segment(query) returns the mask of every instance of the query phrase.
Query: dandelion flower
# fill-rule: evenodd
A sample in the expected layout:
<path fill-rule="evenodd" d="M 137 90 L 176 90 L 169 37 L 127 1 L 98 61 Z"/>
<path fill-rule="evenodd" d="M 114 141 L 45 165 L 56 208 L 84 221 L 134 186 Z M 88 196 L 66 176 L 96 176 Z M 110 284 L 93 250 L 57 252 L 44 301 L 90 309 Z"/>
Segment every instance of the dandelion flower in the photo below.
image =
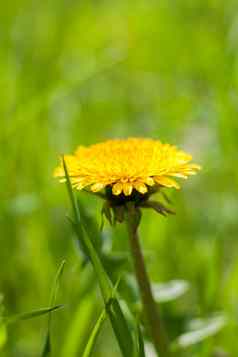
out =
<path fill-rule="evenodd" d="M 175 178 L 181 178 L 186 179 L 188 176 L 193 175 L 200 169 L 199 165 L 191 163 L 192 156 L 170 144 L 164 144 L 157 140 L 141 138 L 130 138 L 126 139 L 118 139 L 110 140 L 87 147 L 79 146 L 73 155 L 65 155 L 64 158 L 72 186 L 76 189 L 81 190 L 88 187 L 92 192 L 97 192 L 109 188 L 113 196 L 130 196 L 135 192 L 145 195 L 151 187 L 163 187 L 179 189 L 180 187 Z M 65 182 L 65 174 L 62 162 L 61 165 L 54 171 L 54 176 L 59 178 L 61 182 Z"/>
<path fill-rule="evenodd" d="M 150 199 L 153 193 L 160 191 L 166 200 L 166 197 L 160 188 L 181 188 L 175 178 L 186 179 L 200 170 L 200 166 L 192 163 L 191 155 L 169 144 L 164 144 L 157 140 L 142 138 L 129 138 L 110 140 L 87 147 L 79 146 L 73 155 L 66 155 L 61 158 L 60 166 L 55 169 L 54 175 L 62 182 L 66 182 L 74 210 L 76 226 L 80 225 L 78 201 L 74 197 L 71 186 L 79 190 L 86 189 L 98 194 L 105 200 L 101 211 L 102 215 L 101 230 L 103 226 L 105 217 L 111 225 L 118 223 L 126 222 L 128 230 L 131 253 L 134 261 L 135 272 L 143 304 L 144 315 L 147 321 L 148 331 L 159 355 L 164 356 L 168 355 L 169 348 L 163 324 L 157 308 L 150 282 L 146 269 L 142 252 L 140 247 L 138 230 L 142 215 L 142 209 L 149 208 L 164 216 L 175 213 L 171 209 L 166 207 L 163 203 Z M 94 251 L 94 241 L 89 246 L 82 233 L 87 230 L 87 224 L 82 223 L 83 232 L 77 230 L 79 240 L 87 246 L 86 253 L 90 255 L 92 262 L 97 258 L 100 264 L 101 255 L 97 256 L 97 250 Z M 103 193 L 99 192 L 104 189 Z"/>

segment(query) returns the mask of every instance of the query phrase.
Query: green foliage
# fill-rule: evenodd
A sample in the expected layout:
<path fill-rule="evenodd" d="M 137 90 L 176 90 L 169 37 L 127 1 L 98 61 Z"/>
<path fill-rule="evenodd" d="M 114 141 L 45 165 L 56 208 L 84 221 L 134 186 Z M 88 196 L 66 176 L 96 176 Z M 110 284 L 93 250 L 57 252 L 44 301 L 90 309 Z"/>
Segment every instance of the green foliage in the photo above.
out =
<path fill-rule="evenodd" d="M 63 187 L 51 177 L 59 155 L 72 152 L 79 145 L 87 145 L 110 137 L 147 136 L 176 144 L 192 153 L 196 162 L 203 166 L 201 173 L 183 184 L 180 192 L 167 191 L 175 215 L 164 218 L 149 210 L 144 210 L 141 222 L 141 239 L 150 276 L 156 284 L 166 284 L 172 280 L 188 281 L 190 289 L 185 294 L 162 305 L 162 311 L 172 341 L 189 331 L 187 323 L 196 318 L 204 319 L 221 310 L 227 318 L 227 323 L 219 332 L 183 350 L 184 356 L 209 357 L 220 351 L 231 356 L 238 356 L 236 315 L 238 282 L 237 197 L 238 169 L 236 164 L 238 148 L 237 131 L 238 49 L 237 0 L 126 1 L 114 2 L 105 0 L 83 2 L 55 0 L 39 2 L 13 0 L 1 3 L 0 20 L 1 45 L 0 50 L 0 160 L 1 164 L 0 185 L 0 263 L 0 291 L 4 296 L 4 309 L 0 316 L 13 316 L 20 311 L 33 311 L 36 306 L 47 306 L 54 274 L 59 261 L 67 258 L 67 268 L 62 276 L 58 299 L 66 304 L 65 308 L 54 314 L 51 329 L 52 349 L 55 356 L 74 357 L 82 355 L 91 332 L 103 308 L 95 275 L 87 259 L 75 248 L 72 231 L 65 217 L 68 202 Z M 128 303 L 129 312 L 123 308 L 123 313 L 131 327 L 131 312 L 138 314 L 138 291 L 134 281 L 127 278 L 132 272 L 125 227 L 119 224 L 112 229 L 105 220 L 102 243 L 94 246 L 108 259 L 103 259 L 106 271 L 114 286 L 118 276 L 123 276 L 118 290 L 119 296 Z M 0 333 L 1 357 L 23 356 L 34 357 L 39 354 L 46 331 L 46 320 L 41 317 L 8 325 L 7 330 L 0 320 Z M 117 357 L 121 355 L 109 322 L 105 321 L 94 349 L 94 357 Z M 100 226 L 102 203 L 99 198 L 80 192 L 77 197 L 85 210 Z"/>
<path fill-rule="evenodd" d="M 112 291 L 112 295 L 110 299 L 105 303 L 105 306 L 98 319 L 91 333 L 86 345 L 83 355 L 83 357 L 90 357 L 92 354 L 95 343 L 101 328 L 108 314 L 110 317 L 110 310 L 111 306 L 114 302 L 116 291 L 118 287 L 120 280 L 121 279 L 119 279 Z M 130 353 L 130 350 L 126 350 L 126 353 Z M 120 339 L 118 339 L 119 345 L 120 343 Z"/>

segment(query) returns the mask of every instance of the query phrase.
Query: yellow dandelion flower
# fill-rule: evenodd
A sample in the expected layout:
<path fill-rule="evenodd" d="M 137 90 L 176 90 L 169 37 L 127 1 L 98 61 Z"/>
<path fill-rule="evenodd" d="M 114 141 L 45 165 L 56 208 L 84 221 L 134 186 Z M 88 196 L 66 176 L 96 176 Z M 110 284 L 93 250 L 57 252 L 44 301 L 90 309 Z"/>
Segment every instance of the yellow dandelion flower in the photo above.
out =
<path fill-rule="evenodd" d="M 126 196 L 130 196 L 134 190 L 142 194 L 146 194 L 149 188 L 156 185 L 159 186 L 180 189 L 179 184 L 173 179 L 177 177 L 186 179 L 188 176 L 193 175 L 200 169 L 199 165 L 191 163 L 192 156 L 177 148 L 169 144 L 164 144 L 157 140 L 138 138 L 129 138 L 127 139 L 118 139 L 110 140 L 87 147 L 79 146 L 74 155 L 65 155 L 64 157 L 71 182 L 73 187 L 79 190 L 89 187 L 92 192 L 96 192 L 109 187 L 112 189 L 112 194 L 116 196 L 123 194 Z M 65 174 L 62 163 L 54 172 L 54 176 L 59 178 L 61 182 L 65 182 Z"/>

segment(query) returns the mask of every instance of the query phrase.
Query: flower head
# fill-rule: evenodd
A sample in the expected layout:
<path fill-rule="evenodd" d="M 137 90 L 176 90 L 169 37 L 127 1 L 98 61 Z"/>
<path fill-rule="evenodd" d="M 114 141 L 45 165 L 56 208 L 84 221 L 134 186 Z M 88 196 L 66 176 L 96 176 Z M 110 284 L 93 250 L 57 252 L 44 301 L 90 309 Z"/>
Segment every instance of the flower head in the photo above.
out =
<path fill-rule="evenodd" d="M 182 178 L 186 179 L 188 176 L 193 175 L 200 169 L 200 165 L 191 164 L 192 156 L 184 152 L 169 144 L 164 144 L 157 140 L 138 138 L 129 138 L 127 139 L 120 139 L 110 140 L 87 147 L 79 146 L 74 155 L 65 155 L 64 158 L 70 179 L 73 187 L 79 190 L 89 187 L 92 192 L 97 192 L 105 188 L 110 190 L 113 196 L 117 196 L 122 195 L 127 197 L 131 196 L 137 192 L 144 196 L 153 186 L 158 187 L 180 188 L 179 184 L 173 178 Z M 65 180 L 65 174 L 63 166 L 61 161 L 61 165 L 54 171 L 54 176 L 59 178 L 63 183 Z"/>

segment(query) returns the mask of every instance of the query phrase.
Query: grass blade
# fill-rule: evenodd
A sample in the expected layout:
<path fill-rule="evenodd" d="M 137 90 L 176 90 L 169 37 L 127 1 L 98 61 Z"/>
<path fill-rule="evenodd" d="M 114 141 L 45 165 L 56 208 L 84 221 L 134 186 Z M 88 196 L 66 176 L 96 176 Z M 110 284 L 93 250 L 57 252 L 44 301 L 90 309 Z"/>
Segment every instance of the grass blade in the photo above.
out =
<path fill-rule="evenodd" d="M 84 228 L 87 232 L 90 238 L 90 239 L 94 246 L 96 250 L 100 253 L 102 247 L 103 239 L 102 235 L 99 229 L 98 229 L 96 220 L 90 215 L 88 213 L 85 209 L 83 205 L 77 199 L 77 203 L 79 211 L 81 217 L 81 221 Z"/>
<path fill-rule="evenodd" d="M 64 267 L 66 262 L 67 261 L 63 260 L 60 265 L 56 273 L 55 280 L 54 278 L 54 283 L 51 291 L 50 302 L 50 306 L 51 306 L 55 305 L 57 294 L 58 292 L 60 279 L 63 273 Z M 49 314 L 49 323 L 50 325 L 51 315 L 51 314 Z"/>
<path fill-rule="evenodd" d="M 74 219 L 72 220 L 70 219 L 71 222 L 73 226 L 75 232 L 78 238 L 78 241 L 81 252 L 82 253 L 84 258 L 85 258 L 89 257 L 89 253 L 84 241 L 84 235 L 83 228 L 80 222 L 80 214 L 78 204 L 74 194 L 72 188 L 70 180 L 67 169 L 66 163 L 63 155 L 62 157 L 62 162 L 65 174 L 66 181 L 66 185 L 70 200 L 72 207 Z"/>
<path fill-rule="evenodd" d="M 69 356 L 72 357 L 76 357 L 81 356 L 85 346 L 85 341 L 87 341 L 88 335 L 88 330 L 90 322 L 95 314 L 96 303 L 95 298 L 95 291 L 86 294 L 83 299 L 80 299 L 78 306 L 71 319 L 71 322 L 65 335 L 64 341 L 62 343 L 60 357 L 65 357 Z"/>
<path fill-rule="evenodd" d="M 72 206 L 74 215 L 74 227 L 79 240 L 85 248 L 85 253 L 89 256 L 91 261 L 93 265 L 98 278 L 103 297 L 105 304 L 109 300 L 111 296 L 112 286 L 111 282 L 105 271 L 103 266 L 97 253 L 91 241 L 88 236 L 84 232 L 79 209 L 70 181 L 65 161 L 63 156 L 63 165 L 65 173 L 67 187 Z"/>
<path fill-rule="evenodd" d="M 57 294 L 59 287 L 59 282 L 62 275 L 65 264 L 65 260 L 63 260 L 60 265 L 56 273 L 53 286 L 51 292 L 50 301 L 50 305 L 54 305 L 56 301 Z M 51 341 L 50 336 L 51 324 L 52 316 L 51 312 L 49 312 L 46 337 L 44 345 L 42 355 L 41 353 L 41 357 L 45 357 L 50 355 L 51 351 Z"/>
<path fill-rule="evenodd" d="M 41 316 L 43 315 L 52 313 L 54 311 L 59 309 L 63 307 L 62 303 L 61 305 L 52 306 L 52 307 L 43 308 L 29 312 L 17 314 L 7 318 L 6 320 L 6 324 L 11 324 L 17 322 L 21 320 L 26 320 Z"/>
<path fill-rule="evenodd" d="M 110 319 L 112 327 L 119 344 L 123 356 L 127 357 L 133 355 L 133 342 L 131 334 L 126 320 L 124 316 L 118 301 L 116 298 L 111 298 L 113 295 L 113 288 L 110 279 L 105 270 L 102 262 L 100 256 L 93 245 L 88 232 L 85 225 L 82 224 L 82 218 L 80 214 L 79 208 L 73 192 L 65 161 L 63 156 L 63 165 L 65 173 L 66 182 L 68 191 L 72 206 L 74 215 L 74 224 L 78 238 L 82 244 L 82 246 L 86 248 L 86 252 L 90 259 L 93 266 L 98 279 L 101 291 L 104 301 L 106 308 L 107 313 Z M 110 306 L 108 306 L 108 301 L 111 300 Z M 85 231 L 87 234 L 84 233 L 84 229 Z"/>
<path fill-rule="evenodd" d="M 118 287 L 120 282 L 120 278 L 119 278 L 114 287 L 112 291 L 112 295 L 110 299 L 105 306 L 96 323 L 89 338 L 82 357 L 90 357 L 92 353 L 97 337 L 104 322 L 107 316 L 107 312 L 114 300 L 116 293 Z"/>
<path fill-rule="evenodd" d="M 94 327 L 90 336 L 83 354 L 82 357 L 89 357 L 91 356 L 94 345 L 95 345 L 96 339 L 105 320 L 107 315 L 106 310 L 105 308 L 100 315 Z"/>

